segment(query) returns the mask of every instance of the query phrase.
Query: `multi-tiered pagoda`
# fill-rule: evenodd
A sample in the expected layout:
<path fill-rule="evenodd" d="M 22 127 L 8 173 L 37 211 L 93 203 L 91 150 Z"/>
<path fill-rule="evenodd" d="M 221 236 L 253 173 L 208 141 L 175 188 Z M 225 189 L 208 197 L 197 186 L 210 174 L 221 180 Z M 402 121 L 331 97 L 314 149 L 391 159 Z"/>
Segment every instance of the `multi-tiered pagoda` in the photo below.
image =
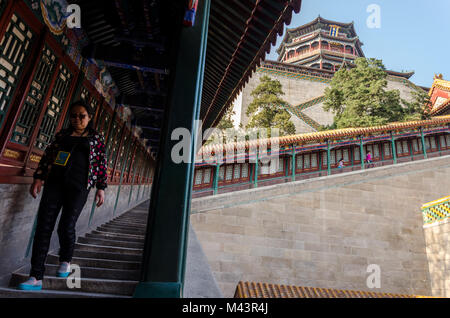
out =
<path fill-rule="evenodd" d="M 363 44 L 359 39 L 355 31 L 353 22 L 349 23 L 342 23 L 324 19 L 319 16 L 314 21 L 299 27 L 292 29 L 288 29 L 282 43 L 277 51 L 279 55 L 278 61 L 285 63 L 335 71 L 338 70 L 345 61 L 352 62 L 358 57 L 365 57 L 361 47 Z"/>

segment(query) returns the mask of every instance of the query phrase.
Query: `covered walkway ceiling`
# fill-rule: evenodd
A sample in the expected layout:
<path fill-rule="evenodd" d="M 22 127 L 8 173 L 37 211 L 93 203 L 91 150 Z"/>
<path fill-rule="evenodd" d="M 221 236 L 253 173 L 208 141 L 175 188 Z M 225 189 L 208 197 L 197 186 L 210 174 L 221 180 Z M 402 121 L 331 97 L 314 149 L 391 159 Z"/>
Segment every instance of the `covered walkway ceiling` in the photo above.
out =
<path fill-rule="evenodd" d="M 170 87 L 170 74 L 174 71 L 171 51 L 176 50 L 176 38 L 182 26 L 183 18 L 188 1 L 138 0 L 133 1 L 119 0 L 73 0 L 67 2 L 81 5 L 82 28 L 86 35 L 87 41 L 82 53 L 85 58 L 93 59 L 104 64 L 111 74 L 120 92 L 115 103 L 129 107 L 133 114 L 132 123 L 143 128 L 141 137 L 147 139 L 154 154 L 158 151 L 163 118 L 167 110 L 167 98 Z M 302 0 L 212 0 L 211 7 L 200 117 L 203 123 L 203 129 L 215 126 L 225 111 L 229 107 L 252 73 L 276 41 L 277 35 L 282 35 L 284 24 L 290 24 L 292 12 L 299 13 Z"/>

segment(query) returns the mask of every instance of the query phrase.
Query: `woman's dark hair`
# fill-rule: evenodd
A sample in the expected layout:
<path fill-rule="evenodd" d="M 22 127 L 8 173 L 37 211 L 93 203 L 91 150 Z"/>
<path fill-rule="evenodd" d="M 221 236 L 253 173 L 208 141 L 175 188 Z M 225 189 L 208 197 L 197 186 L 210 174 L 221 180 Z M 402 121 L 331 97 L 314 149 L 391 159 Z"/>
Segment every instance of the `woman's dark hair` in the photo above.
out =
<path fill-rule="evenodd" d="M 79 106 L 83 107 L 91 118 L 86 128 L 87 130 L 91 130 L 93 129 L 92 125 L 94 114 L 94 112 L 90 106 L 83 101 L 81 100 L 80 100 L 73 102 L 69 107 L 68 111 L 68 115 L 69 117 L 71 113 L 73 108 L 77 106 Z M 68 129 L 73 132 L 73 128 L 69 120 L 69 125 Z"/>

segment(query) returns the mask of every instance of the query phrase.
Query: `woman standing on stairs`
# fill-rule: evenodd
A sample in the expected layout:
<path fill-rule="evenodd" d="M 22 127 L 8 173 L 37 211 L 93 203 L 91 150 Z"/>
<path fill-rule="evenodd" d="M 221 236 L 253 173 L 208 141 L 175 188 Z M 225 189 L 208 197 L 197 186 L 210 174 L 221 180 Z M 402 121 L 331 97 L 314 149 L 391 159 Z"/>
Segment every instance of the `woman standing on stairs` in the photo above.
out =
<path fill-rule="evenodd" d="M 42 281 L 45 269 L 45 260 L 47 256 L 51 238 L 59 212 L 63 208 L 57 230 L 60 247 L 59 256 L 60 266 L 58 272 L 58 277 L 67 277 L 70 273 L 70 265 L 76 240 L 75 229 L 77 220 L 86 202 L 90 189 L 96 185 L 97 190 L 95 198 L 97 207 L 101 206 L 104 201 L 104 190 L 107 186 L 107 173 L 104 137 L 93 129 L 91 125 L 93 115 L 89 106 L 80 101 L 72 104 L 69 109 L 70 123 L 69 127 L 58 132 L 52 142 L 46 149 L 34 174 L 34 181 L 30 188 L 30 193 L 35 199 L 40 192 L 43 184 L 44 188 L 38 211 L 37 222 L 32 252 L 30 277 L 27 281 L 19 285 L 19 289 L 26 290 L 42 290 Z"/>

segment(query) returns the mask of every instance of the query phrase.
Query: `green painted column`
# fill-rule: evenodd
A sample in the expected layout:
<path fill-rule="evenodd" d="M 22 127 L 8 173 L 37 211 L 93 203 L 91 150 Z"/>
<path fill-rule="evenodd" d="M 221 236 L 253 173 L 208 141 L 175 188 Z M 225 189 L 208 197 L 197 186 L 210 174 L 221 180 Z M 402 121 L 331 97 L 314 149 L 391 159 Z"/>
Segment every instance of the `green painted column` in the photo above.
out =
<path fill-rule="evenodd" d="M 364 158 L 363 140 L 363 137 L 360 137 L 360 155 L 361 169 L 363 170 L 365 169 Z"/>
<path fill-rule="evenodd" d="M 293 145 L 292 148 L 292 181 L 295 181 L 296 179 L 296 152 L 295 145 Z"/>
<path fill-rule="evenodd" d="M 421 135 L 422 149 L 423 147 L 424 158 L 427 159 L 427 154 L 425 140 L 422 126 L 420 129 Z"/>
<path fill-rule="evenodd" d="M 391 135 L 391 141 L 392 149 L 393 159 L 393 163 L 395 164 L 397 163 L 397 159 L 396 150 L 394 134 L 392 132 Z"/>
<path fill-rule="evenodd" d="M 353 169 L 354 163 L 354 154 L 355 156 L 354 151 L 355 148 L 352 144 L 352 147 L 350 149 L 349 154 L 351 157 L 351 165 Z"/>
<path fill-rule="evenodd" d="M 331 153 L 330 145 L 330 141 L 328 139 L 327 142 L 327 175 L 331 175 L 331 163 L 330 159 L 331 157 L 330 153 Z"/>
<path fill-rule="evenodd" d="M 218 191 L 219 174 L 220 170 L 220 165 L 217 161 L 214 177 L 213 186 L 213 195 L 216 195 Z"/>
<path fill-rule="evenodd" d="M 256 159 L 254 175 L 254 187 L 257 187 L 258 185 L 258 172 L 259 156 L 259 152 L 258 152 L 259 150 L 257 146 L 256 151 Z"/>
<path fill-rule="evenodd" d="M 183 27 L 180 32 L 178 49 L 170 52 L 168 58 L 174 61 L 175 68 L 171 70 L 173 79 L 167 107 L 171 111 L 165 116 L 161 132 L 161 141 L 154 173 L 146 234 L 141 269 L 141 275 L 133 296 L 137 298 L 182 298 L 183 294 L 189 226 L 190 206 L 195 164 L 198 122 L 200 115 L 201 98 L 207 40 L 210 5 L 210 0 L 199 0 L 195 23 L 193 27 Z M 177 163 L 172 159 L 172 151 L 176 145 L 187 142 L 184 138 L 189 138 L 187 147 L 183 147 L 183 154 L 190 158 Z M 173 131 L 178 128 L 187 129 L 190 133 L 190 137 L 181 137 L 177 140 L 172 140 L 171 136 Z"/>

